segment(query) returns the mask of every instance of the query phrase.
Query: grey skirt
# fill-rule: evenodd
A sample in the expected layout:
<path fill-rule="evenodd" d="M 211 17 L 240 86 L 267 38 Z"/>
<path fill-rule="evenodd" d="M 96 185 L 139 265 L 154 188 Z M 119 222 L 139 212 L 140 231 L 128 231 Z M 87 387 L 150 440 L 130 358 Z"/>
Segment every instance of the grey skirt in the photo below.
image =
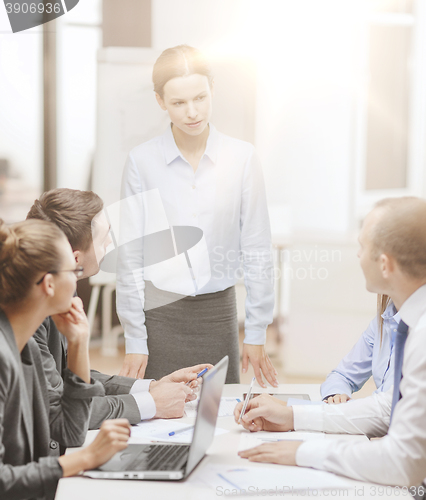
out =
<path fill-rule="evenodd" d="M 178 369 L 202 363 L 215 364 L 226 355 L 230 356 L 226 383 L 239 383 L 239 357 L 238 328 L 235 287 L 231 287 L 223 291 L 213 293 L 182 297 L 181 299 L 163 306 L 147 310 L 145 314 L 148 342 L 149 355 L 145 378 L 151 378 L 158 379 Z M 159 290 L 148 280 L 145 284 L 145 304 L 165 303 L 164 296 L 171 293 Z"/>

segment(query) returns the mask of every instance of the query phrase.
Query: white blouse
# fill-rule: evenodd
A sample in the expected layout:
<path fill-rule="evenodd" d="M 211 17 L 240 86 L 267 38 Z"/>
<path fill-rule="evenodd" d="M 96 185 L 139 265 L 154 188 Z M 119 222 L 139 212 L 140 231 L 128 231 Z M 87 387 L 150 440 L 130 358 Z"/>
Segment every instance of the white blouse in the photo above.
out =
<path fill-rule="evenodd" d="M 136 147 L 130 152 L 124 169 L 122 187 L 122 202 L 143 195 L 144 201 L 125 218 L 127 234 L 140 234 L 142 227 L 153 227 L 153 219 L 147 220 L 146 200 L 161 206 L 162 214 L 153 218 L 166 220 L 166 224 L 175 234 L 178 226 L 190 226 L 202 229 L 202 238 L 194 248 L 186 253 L 186 261 L 190 260 L 191 285 L 182 285 L 185 279 L 174 280 L 168 262 L 185 262 L 185 256 L 176 254 L 173 258 L 160 265 L 144 267 L 144 252 L 124 250 L 120 258 L 126 262 L 127 270 L 119 267 L 117 275 L 117 311 L 125 332 L 127 353 L 148 353 L 144 308 L 144 279 L 150 279 L 158 288 L 188 295 L 195 295 L 222 291 L 234 285 L 239 278 L 243 278 L 247 289 L 245 331 L 245 344 L 264 344 L 266 340 L 266 327 L 272 322 L 274 301 L 271 237 L 263 176 L 259 160 L 251 144 L 220 133 L 210 124 L 210 131 L 205 151 L 195 172 L 177 147 L 170 127 L 161 135 Z M 159 253 L 165 250 L 158 246 Z M 151 231 L 144 229 L 145 235 Z"/>

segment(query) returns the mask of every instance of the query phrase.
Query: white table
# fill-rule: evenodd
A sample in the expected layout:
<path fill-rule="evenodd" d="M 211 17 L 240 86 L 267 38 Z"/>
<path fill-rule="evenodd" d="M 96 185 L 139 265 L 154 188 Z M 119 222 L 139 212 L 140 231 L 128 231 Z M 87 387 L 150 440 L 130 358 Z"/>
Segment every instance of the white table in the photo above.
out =
<path fill-rule="evenodd" d="M 248 462 L 238 457 L 237 453 L 242 427 L 235 424 L 233 417 L 218 417 L 217 426 L 231 431 L 227 433 L 216 436 L 205 457 L 188 478 L 182 482 L 115 480 L 96 480 L 83 477 L 64 478 L 59 481 L 56 500 L 149 500 L 153 499 L 160 500 L 166 499 L 177 500 L 199 500 L 220 498 L 214 489 L 202 484 L 201 479 L 204 467 L 208 464 L 247 467 Z M 378 498 L 378 486 L 347 479 L 348 491 L 340 496 L 345 499 Z M 320 400 L 319 385 L 315 384 L 281 384 L 278 389 L 267 391 L 261 389 L 255 392 L 273 392 L 291 394 L 309 394 L 312 400 Z M 248 385 L 231 384 L 224 387 L 223 396 L 231 396 L 242 397 L 243 392 L 247 391 Z M 361 440 L 368 439 L 364 436 L 326 435 L 326 439 L 342 439 Z M 389 488 L 381 496 L 386 499 L 393 498 L 410 498 L 409 496 L 401 497 L 398 491 Z M 279 468 L 284 467 L 279 465 L 250 463 L 250 466 Z M 309 475 L 313 473 L 311 469 L 303 469 L 306 473 L 306 488 L 309 488 Z M 87 442 L 92 440 L 96 431 L 90 431 Z M 194 419 L 185 418 L 181 421 L 192 423 Z"/>

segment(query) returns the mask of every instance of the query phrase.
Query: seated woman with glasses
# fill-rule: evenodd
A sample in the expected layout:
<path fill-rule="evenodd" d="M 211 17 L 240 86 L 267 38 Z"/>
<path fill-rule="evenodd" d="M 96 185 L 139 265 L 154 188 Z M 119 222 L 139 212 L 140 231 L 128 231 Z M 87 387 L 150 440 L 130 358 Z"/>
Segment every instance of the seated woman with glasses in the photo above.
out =
<path fill-rule="evenodd" d="M 76 279 L 83 269 L 75 267 L 75 261 L 69 242 L 59 228 L 49 222 L 30 220 L 7 227 L 0 219 L 0 496 L 2 500 L 15 499 L 53 499 L 59 478 L 77 474 L 83 470 L 98 467 L 107 461 L 118 451 L 126 448 L 130 430 L 127 419 L 105 421 L 93 443 L 86 448 L 69 455 L 57 457 L 51 456 L 50 440 L 57 440 L 68 446 L 78 446 L 83 443 L 88 426 L 91 398 L 104 392 L 101 385 L 90 381 L 88 348 L 89 334 L 88 323 L 79 298 L 73 297 L 76 287 Z M 68 340 L 68 368 L 65 374 L 63 397 L 59 400 L 48 391 L 38 346 L 31 337 L 46 316 L 51 316 Z"/>

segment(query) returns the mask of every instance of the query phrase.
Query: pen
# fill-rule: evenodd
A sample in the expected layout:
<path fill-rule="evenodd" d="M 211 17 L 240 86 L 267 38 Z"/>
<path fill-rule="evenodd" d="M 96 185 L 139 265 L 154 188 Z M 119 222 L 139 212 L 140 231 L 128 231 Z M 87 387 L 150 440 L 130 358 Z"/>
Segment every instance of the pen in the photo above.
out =
<path fill-rule="evenodd" d="M 238 424 L 241 422 L 242 417 L 244 414 L 247 407 L 248 401 L 250 400 L 252 391 L 253 390 L 253 386 L 256 379 L 257 378 L 253 377 L 248 391 L 245 399 L 244 404 L 239 417 Z"/>
<path fill-rule="evenodd" d="M 168 433 L 169 436 L 173 436 L 173 435 L 187 431 L 193 428 L 195 426 L 189 426 Z"/>
<path fill-rule="evenodd" d="M 208 368 L 204 368 L 202 371 L 197 374 L 197 378 L 198 378 L 205 374 L 208 370 Z M 186 385 L 189 385 L 193 380 L 186 382 Z"/>

